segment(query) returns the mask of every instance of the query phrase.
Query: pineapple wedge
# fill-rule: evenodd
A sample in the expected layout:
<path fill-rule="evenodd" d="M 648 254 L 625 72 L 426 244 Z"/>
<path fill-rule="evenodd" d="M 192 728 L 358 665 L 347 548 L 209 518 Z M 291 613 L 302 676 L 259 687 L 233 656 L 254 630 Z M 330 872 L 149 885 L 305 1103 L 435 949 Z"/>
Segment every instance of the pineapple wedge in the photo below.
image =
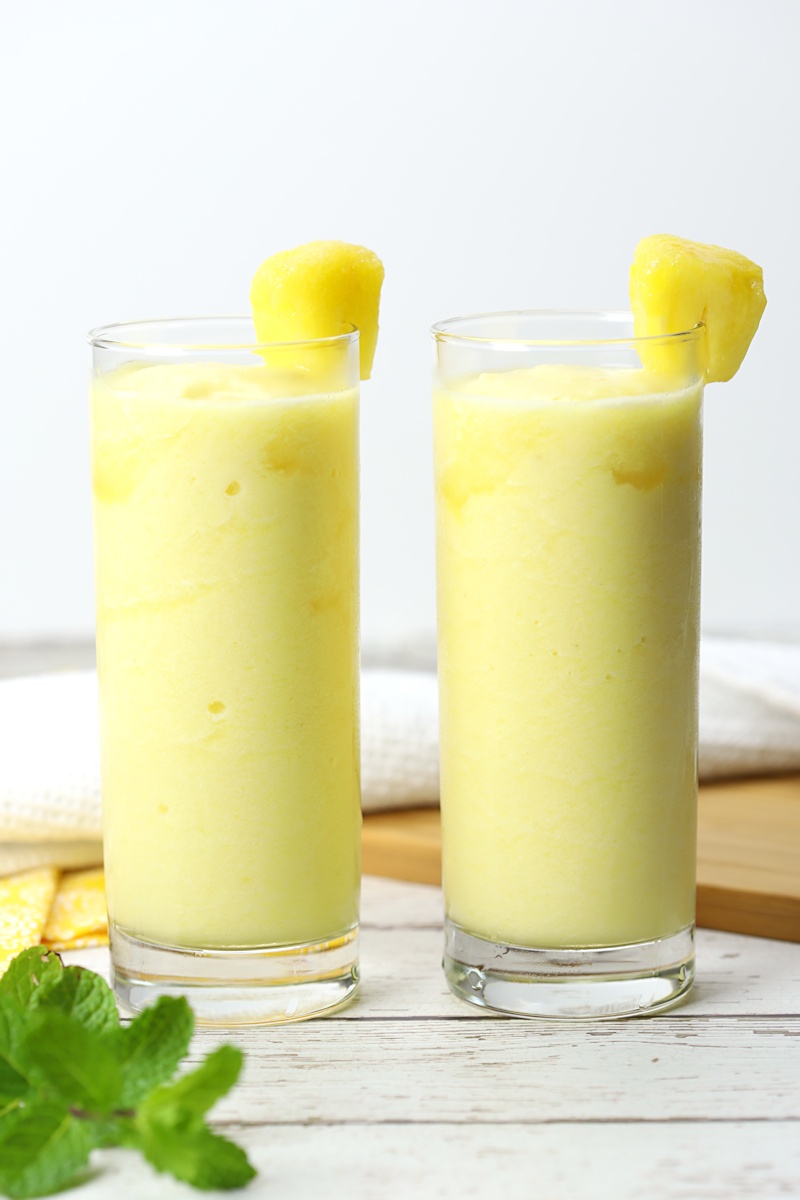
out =
<path fill-rule="evenodd" d="M 378 312 L 384 269 L 379 257 L 366 248 L 338 241 L 317 241 L 275 254 L 264 261 L 253 279 L 250 296 L 257 335 L 261 342 L 301 341 L 339 335 L 351 324 L 359 330 L 361 380 L 370 378 L 378 331 Z"/>
<path fill-rule="evenodd" d="M 630 274 L 630 297 L 636 336 L 652 336 L 687 331 L 702 321 L 706 326 L 706 382 L 723 382 L 729 380 L 739 368 L 758 326 L 766 304 L 762 269 L 744 256 L 733 251 L 668 235 L 656 235 L 644 239 L 637 245 Z"/>

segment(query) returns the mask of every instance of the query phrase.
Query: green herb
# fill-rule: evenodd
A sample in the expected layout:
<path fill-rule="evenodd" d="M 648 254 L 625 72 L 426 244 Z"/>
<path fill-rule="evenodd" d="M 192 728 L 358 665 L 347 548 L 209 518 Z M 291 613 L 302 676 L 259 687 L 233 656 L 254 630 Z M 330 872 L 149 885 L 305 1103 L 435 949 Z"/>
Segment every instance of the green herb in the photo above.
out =
<path fill-rule="evenodd" d="M 58 954 L 38 946 L 17 956 L 0 980 L 0 1192 L 15 1200 L 48 1195 L 80 1180 L 94 1148 L 118 1146 L 139 1150 L 155 1168 L 201 1189 L 230 1189 L 244 1186 L 256 1174 L 242 1149 L 208 1127 L 204 1114 L 235 1085 L 243 1064 L 240 1050 L 225 1044 L 214 1051 L 194 1070 L 174 1080 L 175 1071 L 187 1053 L 194 1026 L 193 1012 L 184 998 L 163 997 L 128 1024 L 121 1027 L 112 991 L 100 976 L 81 967 L 64 966 Z"/>

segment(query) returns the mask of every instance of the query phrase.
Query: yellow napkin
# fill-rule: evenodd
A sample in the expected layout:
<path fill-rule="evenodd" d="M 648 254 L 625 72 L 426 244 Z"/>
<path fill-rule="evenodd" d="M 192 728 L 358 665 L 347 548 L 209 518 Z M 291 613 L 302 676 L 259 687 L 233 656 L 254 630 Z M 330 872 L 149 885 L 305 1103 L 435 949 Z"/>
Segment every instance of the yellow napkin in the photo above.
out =
<path fill-rule="evenodd" d="M 0 974 L 4 972 L 13 956 L 28 948 L 40 944 L 56 892 L 59 872 L 53 868 L 43 868 L 0 879 Z"/>
<path fill-rule="evenodd" d="M 58 951 L 108 944 L 108 929 L 103 870 L 100 868 L 63 873 L 43 933 L 43 943 Z"/>
<path fill-rule="evenodd" d="M 43 943 L 58 951 L 107 944 L 108 934 L 103 871 L 98 869 L 61 873 L 54 868 L 40 868 L 0 879 L 0 975 L 4 972 L 12 958 L 25 949 Z"/>

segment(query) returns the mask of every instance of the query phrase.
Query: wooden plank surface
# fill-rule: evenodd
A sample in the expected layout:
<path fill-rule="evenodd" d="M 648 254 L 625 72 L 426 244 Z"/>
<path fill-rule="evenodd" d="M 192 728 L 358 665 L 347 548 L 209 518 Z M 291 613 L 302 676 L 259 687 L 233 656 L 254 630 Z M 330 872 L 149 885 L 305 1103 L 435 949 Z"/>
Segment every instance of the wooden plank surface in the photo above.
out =
<path fill-rule="evenodd" d="M 698 817 L 698 881 L 697 908 L 698 924 L 712 928 L 800 942 L 800 776 L 776 778 L 717 783 L 701 787 Z M 441 841 L 439 811 L 432 808 L 366 815 L 362 838 L 364 872 L 428 884 L 441 883 Z"/>
<path fill-rule="evenodd" d="M 333 1125 L 227 1126 L 225 1132 L 244 1146 L 260 1174 L 242 1195 L 245 1200 L 459 1200 L 643 1200 L 794 1200 L 800 1193 L 800 1139 L 796 1124 L 705 1121 L 701 1124 L 635 1124 L 460 1125 L 438 1124 Z M 189 1189 L 151 1171 L 136 1155 L 107 1150 L 93 1157 L 103 1171 L 77 1194 L 76 1200 L 189 1200 Z M 204 1196 L 239 1196 L 235 1193 L 213 1192 Z"/>
<path fill-rule="evenodd" d="M 355 1004 L 326 1020 L 275 1028 L 204 1032 L 193 1041 L 192 1062 L 223 1039 L 240 1045 L 247 1056 L 242 1082 L 213 1113 L 214 1123 L 245 1145 L 260 1173 L 245 1194 L 253 1200 L 408 1200 L 471 1200 L 499 1194 L 510 1200 L 641 1200 L 712 1200 L 800 1195 L 800 945 L 708 930 L 698 932 L 698 986 L 683 1006 L 659 1018 L 602 1025 L 519 1022 L 476 1011 L 449 995 L 440 969 L 442 896 L 439 889 L 366 876 L 363 900 L 363 987 Z M 82 1193 L 89 1200 L 178 1200 L 188 1192 L 123 1150 L 95 1153 L 92 1176 Z M 65 957 L 107 971 L 107 950 L 73 952 Z"/>

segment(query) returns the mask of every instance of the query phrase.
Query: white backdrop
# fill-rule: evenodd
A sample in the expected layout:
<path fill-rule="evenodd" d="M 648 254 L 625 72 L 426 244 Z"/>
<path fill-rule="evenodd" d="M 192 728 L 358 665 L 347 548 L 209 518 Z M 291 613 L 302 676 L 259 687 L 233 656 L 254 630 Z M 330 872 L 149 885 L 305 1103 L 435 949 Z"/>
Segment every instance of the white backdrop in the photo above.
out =
<path fill-rule="evenodd" d="M 800 631 L 800 405 L 793 365 L 800 340 L 798 174 L 800 4 L 793 0 L 603 0 L 285 0 L 19 1 L 3 5 L 0 34 L 0 200 L 3 436 L 0 440 L 0 640 L 88 634 L 93 624 L 84 333 L 93 325 L 135 317 L 244 312 L 252 273 L 265 255 L 307 240 L 331 237 L 365 243 L 383 256 L 387 274 L 374 379 L 363 388 L 363 616 L 366 641 L 409 638 L 434 626 L 428 327 L 437 318 L 492 308 L 626 306 L 628 264 L 639 236 L 664 231 L 735 247 L 764 265 L 769 306 L 756 341 L 737 379 L 707 392 L 704 590 L 704 624 L 722 630 Z"/>

